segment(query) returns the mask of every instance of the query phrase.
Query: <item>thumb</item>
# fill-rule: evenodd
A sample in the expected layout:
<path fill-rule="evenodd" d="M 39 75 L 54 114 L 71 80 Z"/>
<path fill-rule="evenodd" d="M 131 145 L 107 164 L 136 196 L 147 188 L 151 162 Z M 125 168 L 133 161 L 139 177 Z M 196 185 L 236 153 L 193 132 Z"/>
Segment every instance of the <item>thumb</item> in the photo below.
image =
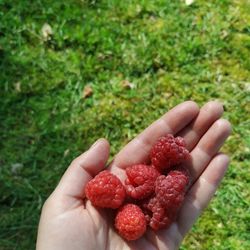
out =
<path fill-rule="evenodd" d="M 91 179 L 99 172 L 104 168 L 109 156 L 109 152 L 110 148 L 108 141 L 105 139 L 99 139 L 92 145 L 90 149 L 81 155 L 74 159 L 64 174 L 54 192 L 55 195 L 63 195 L 70 196 L 76 198 L 85 198 L 85 192 L 84 192 L 87 182 Z"/>

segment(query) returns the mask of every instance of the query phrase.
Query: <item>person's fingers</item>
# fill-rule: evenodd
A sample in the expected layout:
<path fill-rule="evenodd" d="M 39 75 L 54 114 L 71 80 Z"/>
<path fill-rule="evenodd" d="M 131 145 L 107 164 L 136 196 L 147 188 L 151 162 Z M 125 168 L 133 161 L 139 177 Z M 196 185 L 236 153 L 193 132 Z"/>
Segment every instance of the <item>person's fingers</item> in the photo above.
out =
<path fill-rule="evenodd" d="M 199 178 L 193 185 L 187 194 L 182 207 L 179 213 L 177 223 L 180 233 L 184 236 L 191 228 L 193 224 L 204 209 L 206 208 L 217 189 L 219 184 L 223 177 L 227 169 L 229 162 L 229 157 L 224 154 L 219 154 L 214 157 L 205 170 Z"/>
<path fill-rule="evenodd" d="M 71 164 L 64 174 L 54 192 L 55 193 L 61 196 L 67 196 L 79 198 L 84 198 L 85 195 L 84 192 L 85 187 L 88 181 L 104 168 L 109 156 L 109 152 L 110 148 L 108 141 L 104 139 L 99 139 L 92 145 L 90 149 L 78 157 L 74 160 L 73 160 Z"/>
<path fill-rule="evenodd" d="M 195 102 L 189 101 L 180 104 L 175 107 L 168 112 L 159 119 L 153 123 L 124 147 L 116 156 L 112 164 L 120 168 L 125 168 L 126 166 L 138 163 L 147 162 L 149 156 L 149 152 L 152 146 L 156 141 L 160 137 L 165 135 L 169 133 L 175 134 L 182 129 L 188 124 L 197 116 L 199 112 L 199 108 Z"/>
<path fill-rule="evenodd" d="M 179 132 L 178 135 L 184 138 L 186 143 L 186 146 L 190 152 L 198 142 L 203 135 L 215 121 L 221 117 L 223 113 L 223 108 L 222 104 L 216 101 L 211 101 L 207 103 L 200 109 L 200 110 L 199 114 L 192 123 Z"/>
<path fill-rule="evenodd" d="M 215 122 L 203 136 L 198 143 L 191 153 L 191 161 L 188 167 L 191 173 L 191 178 L 193 183 L 197 178 L 198 178 L 207 166 L 210 161 L 213 157 L 219 150 L 224 143 L 226 139 L 227 139 L 231 132 L 231 126 L 229 122 L 224 119 L 220 119 Z"/>
<path fill-rule="evenodd" d="M 217 154 L 212 160 L 206 169 L 195 183 L 190 189 L 187 194 L 183 204 L 179 212 L 178 218 L 176 222 L 172 223 L 170 227 L 166 229 L 160 230 L 155 234 L 148 231 L 147 236 L 159 246 L 168 245 L 170 249 L 178 249 L 181 242 L 186 233 L 190 230 L 193 224 L 202 211 L 208 204 L 215 192 L 220 182 L 223 177 L 229 163 L 229 159 L 227 155 L 221 154 Z"/>

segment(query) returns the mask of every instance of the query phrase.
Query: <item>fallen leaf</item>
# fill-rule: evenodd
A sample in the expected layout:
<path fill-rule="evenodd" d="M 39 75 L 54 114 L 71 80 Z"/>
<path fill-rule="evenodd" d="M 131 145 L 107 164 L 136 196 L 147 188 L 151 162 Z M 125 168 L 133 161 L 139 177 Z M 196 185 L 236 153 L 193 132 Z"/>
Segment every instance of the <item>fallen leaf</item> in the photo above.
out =
<path fill-rule="evenodd" d="M 82 95 L 82 99 L 83 97 L 84 99 L 89 97 L 93 94 L 93 90 L 91 86 L 90 85 L 86 85 L 84 88 Z"/>
<path fill-rule="evenodd" d="M 15 89 L 17 92 L 21 92 L 21 82 L 16 82 L 14 85 Z"/>
<path fill-rule="evenodd" d="M 164 98 L 168 99 L 169 98 L 172 96 L 173 96 L 173 94 L 168 92 L 164 92 L 166 93 L 163 93 Z"/>
<path fill-rule="evenodd" d="M 123 80 L 122 82 L 122 86 L 127 89 L 132 89 L 135 87 L 135 83 L 134 85 L 133 83 L 128 81 L 129 80 Z"/>
<path fill-rule="evenodd" d="M 194 0 L 185 0 L 185 4 L 188 6 L 194 3 Z"/>
<path fill-rule="evenodd" d="M 157 72 L 157 75 L 162 76 L 166 74 L 166 71 L 164 69 L 160 68 L 159 68 Z"/>
<path fill-rule="evenodd" d="M 221 33 L 221 38 L 224 39 L 227 37 L 228 37 L 229 33 L 225 30 L 224 29 Z"/>
<path fill-rule="evenodd" d="M 14 175 L 15 174 L 20 171 L 23 167 L 23 164 L 21 163 L 13 163 L 11 166 L 11 171 Z"/>
<path fill-rule="evenodd" d="M 63 156 L 65 157 L 69 154 L 70 150 L 71 149 L 67 149 L 64 151 L 64 155 Z"/>
<path fill-rule="evenodd" d="M 245 88 L 247 92 L 250 92 L 250 82 L 246 82 L 245 84 Z"/>
<path fill-rule="evenodd" d="M 51 27 L 48 23 L 45 23 L 42 28 L 41 31 L 42 35 L 44 40 L 46 41 L 50 40 L 52 35 L 53 35 L 53 31 Z"/>

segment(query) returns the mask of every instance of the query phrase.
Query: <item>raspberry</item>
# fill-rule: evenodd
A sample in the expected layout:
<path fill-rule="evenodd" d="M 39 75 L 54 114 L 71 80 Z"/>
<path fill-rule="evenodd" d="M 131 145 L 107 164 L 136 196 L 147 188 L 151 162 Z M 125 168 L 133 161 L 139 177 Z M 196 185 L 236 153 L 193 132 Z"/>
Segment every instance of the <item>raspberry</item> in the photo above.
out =
<path fill-rule="evenodd" d="M 181 179 L 182 179 L 183 183 L 186 187 L 187 188 L 190 182 L 190 174 L 188 170 L 186 168 L 182 167 L 177 167 L 173 168 L 170 172 L 169 170 L 168 175 L 173 176 L 175 176 Z"/>
<path fill-rule="evenodd" d="M 181 170 L 176 169 L 169 172 L 167 176 L 162 175 L 158 177 L 155 183 L 155 189 L 156 197 L 160 204 L 166 208 L 171 209 L 178 209 L 182 203 L 184 199 L 184 197 L 187 187 L 189 183 L 189 178 L 186 171 L 179 169 Z"/>
<path fill-rule="evenodd" d="M 161 170 L 167 169 L 175 165 L 177 165 L 184 161 L 188 159 L 189 155 L 189 151 L 185 148 L 185 143 L 184 139 L 180 137 L 176 137 L 176 139 L 173 135 L 169 134 L 165 136 L 160 138 L 155 144 L 152 148 L 151 153 L 150 151 L 150 156 L 152 164 L 160 170 L 163 171 Z"/>
<path fill-rule="evenodd" d="M 86 188 L 85 187 L 86 196 L 91 202 L 94 206 L 96 206 L 106 208 L 113 208 L 113 209 L 117 208 L 121 206 L 125 198 L 126 194 L 125 188 L 124 187 L 120 180 L 114 175 L 108 171 L 104 170 L 97 175 L 92 180 L 87 183 Z"/>
<path fill-rule="evenodd" d="M 125 239 L 130 241 L 131 240 L 135 240 L 139 238 L 145 233 L 146 229 L 146 220 L 144 215 L 142 211 L 139 206 L 132 204 L 127 204 L 120 208 L 115 219 L 115 226 L 121 236 Z"/>
<path fill-rule="evenodd" d="M 142 211 L 146 214 L 145 215 L 147 222 L 152 229 L 156 231 L 160 229 L 166 228 L 170 226 L 170 225 L 176 218 L 176 214 L 177 214 L 175 210 L 167 209 L 162 206 L 156 197 L 154 197 L 150 199 L 145 203 L 143 205 L 144 210 Z"/>
<path fill-rule="evenodd" d="M 144 212 L 147 223 L 152 229 L 156 231 L 160 229 L 169 227 L 172 222 L 176 219 L 178 211 L 182 203 L 189 181 L 189 173 L 185 168 L 177 167 L 168 172 L 168 176 L 162 175 L 157 178 L 155 182 L 155 192 L 151 198 L 144 200 L 140 201 L 139 204 Z"/>
<path fill-rule="evenodd" d="M 131 197 L 135 199 L 143 199 L 151 195 L 154 191 L 154 185 L 155 181 L 160 174 L 156 169 L 151 166 L 146 165 L 142 164 L 137 164 L 139 165 L 134 165 L 127 168 L 126 169 L 126 173 L 128 178 L 125 181 L 127 194 Z"/>

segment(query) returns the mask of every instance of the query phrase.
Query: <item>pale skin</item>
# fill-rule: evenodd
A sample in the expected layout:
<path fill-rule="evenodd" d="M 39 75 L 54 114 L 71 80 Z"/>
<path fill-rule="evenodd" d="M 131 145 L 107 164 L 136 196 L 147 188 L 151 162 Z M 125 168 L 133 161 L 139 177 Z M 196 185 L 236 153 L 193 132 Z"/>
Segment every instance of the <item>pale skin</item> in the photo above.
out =
<path fill-rule="evenodd" d="M 224 109 L 220 103 L 212 101 L 199 108 L 197 104 L 191 101 L 187 101 L 178 105 L 169 111 L 147 128 L 123 148 L 114 158 L 113 162 L 107 167 L 124 181 L 126 167 L 132 164 L 147 162 L 150 149 L 158 138 L 168 133 L 184 137 L 192 159 L 188 165 L 191 175 L 192 182 L 188 191 L 183 205 L 175 222 L 167 229 L 156 232 L 148 230 L 144 236 L 136 241 L 128 242 L 122 239 L 114 229 L 112 220 L 113 214 L 104 210 L 93 207 L 90 202 L 85 199 L 85 187 L 87 182 L 106 167 L 109 154 L 109 143 L 104 139 L 100 139 L 87 151 L 73 161 L 63 176 L 58 185 L 46 201 L 43 207 L 38 230 L 36 250 L 98 250 L 113 250 L 134 249 L 153 250 L 157 249 L 164 250 L 178 249 L 183 239 L 199 216 L 209 203 L 225 173 L 229 163 L 229 156 L 218 152 L 231 132 L 230 122 L 221 118 Z"/>

